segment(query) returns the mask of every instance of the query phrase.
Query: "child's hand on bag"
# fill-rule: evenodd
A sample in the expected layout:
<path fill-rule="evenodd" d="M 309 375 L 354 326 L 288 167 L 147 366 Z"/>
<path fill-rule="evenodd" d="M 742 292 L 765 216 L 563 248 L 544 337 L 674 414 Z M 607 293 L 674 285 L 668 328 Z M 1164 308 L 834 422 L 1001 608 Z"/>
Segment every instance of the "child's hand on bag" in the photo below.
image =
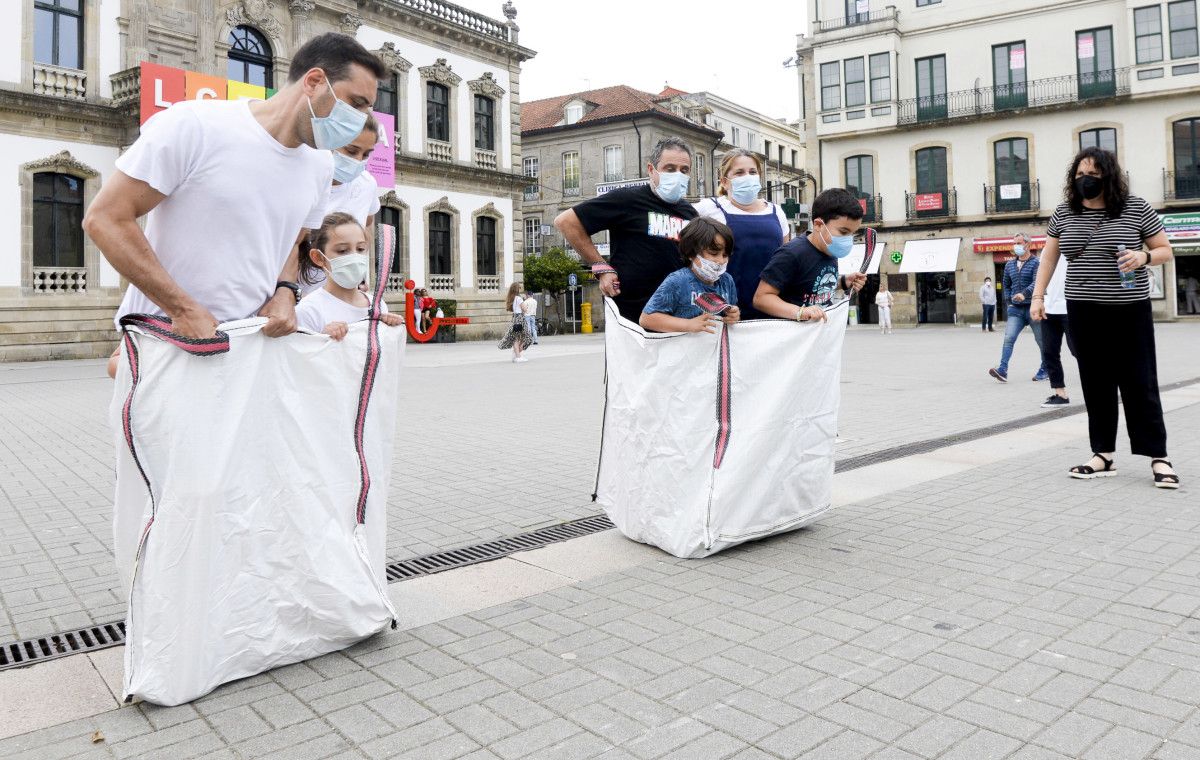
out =
<path fill-rule="evenodd" d="M 723 317 L 724 324 L 732 324 L 738 322 L 740 319 L 740 309 L 736 306 L 731 306 L 725 313 Z"/>
<path fill-rule="evenodd" d="M 687 320 L 688 324 L 687 332 L 700 332 L 715 333 L 719 324 L 721 323 L 721 318 L 715 316 L 707 313 L 702 313 L 701 315 Z"/>
<path fill-rule="evenodd" d="M 348 325 L 344 322 L 337 321 L 328 323 L 323 331 L 323 333 L 338 341 L 342 340 L 348 334 Z"/>

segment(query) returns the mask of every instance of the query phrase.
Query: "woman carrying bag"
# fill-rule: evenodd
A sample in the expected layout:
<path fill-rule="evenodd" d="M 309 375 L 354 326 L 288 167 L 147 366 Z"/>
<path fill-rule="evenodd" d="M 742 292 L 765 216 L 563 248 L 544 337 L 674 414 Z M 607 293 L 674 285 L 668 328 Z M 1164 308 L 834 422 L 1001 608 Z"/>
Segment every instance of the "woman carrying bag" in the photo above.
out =
<path fill-rule="evenodd" d="M 719 188 L 717 197 L 703 199 L 694 205 L 697 214 L 725 224 L 733 231 L 734 245 L 727 270 L 734 280 L 738 297 L 741 320 L 770 318 L 754 308 L 752 302 L 762 272 L 777 249 L 791 237 L 786 217 L 777 205 L 760 199 L 763 165 L 758 155 L 743 149 L 734 149 L 726 153 L 719 165 Z"/>
<path fill-rule="evenodd" d="M 521 307 L 523 301 L 520 284 L 513 282 L 508 290 L 506 297 L 506 303 L 511 312 L 512 321 L 507 331 L 498 344 L 498 348 L 502 350 L 512 349 L 513 354 L 512 361 L 516 363 L 523 363 L 529 360 L 521 354 L 532 344 L 531 332 L 526 329 L 525 320 Z"/>
<path fill-rule="evenodd" d="M 1161 488 L 1179 488 L 1179 480 L 1167 455 L 1166 432 L 1159 392 L 1149 282 L 1146 267 L 1170 261 L 1173 256 L 1161 220 L 1145 200 L 1129 194 L 1124 175 L 1114 153 L 1092 146 L 1076 154 L 1067 176 L 1064 202 L 1058 206 L 1050 220 L 1031 306 L 1033 320 L 1046 319 L 1045 293 L 1061 256 L 1067 259 L 1066 293 L 1069 328 L 1074 341 L 1089 424 L 1092 459 L 1069 470 L 1072 478 L 1089 479 L 1115 475 L 1114 457 L 1118 420 L 1117 399 L 1120 392 L 1133 455 L 1150 456 L 1154 486 Z"/>

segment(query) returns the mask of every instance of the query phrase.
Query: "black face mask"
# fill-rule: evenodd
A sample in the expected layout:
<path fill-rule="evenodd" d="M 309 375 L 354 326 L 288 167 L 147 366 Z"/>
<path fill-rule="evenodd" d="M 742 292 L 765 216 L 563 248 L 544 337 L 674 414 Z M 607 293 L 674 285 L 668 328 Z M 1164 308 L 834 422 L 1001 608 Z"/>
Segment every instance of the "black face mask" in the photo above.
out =
<path fill-rule="evenodd" d="M 1103 191 L 1104 184 L 1102 179 L 1089 175 L 1085 175 L 1074 179 L 1074 186 L 1076 190 L 1084 199 L 1091 200 L 1101 195 Z"/>

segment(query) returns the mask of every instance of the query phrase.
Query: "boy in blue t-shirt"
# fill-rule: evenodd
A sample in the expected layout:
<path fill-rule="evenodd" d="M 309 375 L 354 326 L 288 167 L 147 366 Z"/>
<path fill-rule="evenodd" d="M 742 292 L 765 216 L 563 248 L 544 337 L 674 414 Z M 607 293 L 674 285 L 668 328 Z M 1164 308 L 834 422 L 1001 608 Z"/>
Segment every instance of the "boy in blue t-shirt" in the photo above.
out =
<path fill-rule="evenodd" d="M 855 195 L 844 188 L 831 188 L 820 193 L 814 200 L 811 212 L 813 229 L 808 235 L 799 235 L 778 249 L 760 275 L 760 281 L 752 302 L 757 310 L 776 318 L 800 321 L 826 320 L 825 307 L 831 305 L 836 288 L 861 290 L 867 279 L 865 274 L 857 272 L 839 278 L 837 260 L 850 254 L 854 236 L 862 224 L 863 209 Z"/>
<path fill-rule="evenodd" d="M 733 234 L 729 227 L 712 219 L 701 217 L 690 221 L 680 234 L 678 245 L 681 254 L 688 265 L 668 275 L 651 297 L 640 316 L 639 323 L 645 329 L 658 332 L 705 332 L 714 333 L 721 322 L 731 324 L 737 322 L 740 317 L 734 280 L 726 271 L 733 245 Z M 703 293 L 714 293 L 731 306 L 722 317 L 708 314 L 695 304 L 696 297 Z"/>

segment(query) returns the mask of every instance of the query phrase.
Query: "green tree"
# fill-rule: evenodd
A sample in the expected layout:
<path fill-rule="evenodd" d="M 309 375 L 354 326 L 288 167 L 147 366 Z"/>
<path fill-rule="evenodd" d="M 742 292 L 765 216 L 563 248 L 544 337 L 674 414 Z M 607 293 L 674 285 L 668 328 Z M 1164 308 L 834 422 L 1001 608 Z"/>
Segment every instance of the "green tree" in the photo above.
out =
<path fill-rule="evenodd" d="M 579 262 L 568 255 L 562 247 L 554 246 L 539 255 L 527 255 L 524 259 L 524 269 L 523 280 L 526 290 L 549 293 L 553 297 L 560 327 L 563 323 L 563 315 L 561 307 L 561 296 L 569 287 L 569 274 L 582 275 L 582 268 Z"/>

